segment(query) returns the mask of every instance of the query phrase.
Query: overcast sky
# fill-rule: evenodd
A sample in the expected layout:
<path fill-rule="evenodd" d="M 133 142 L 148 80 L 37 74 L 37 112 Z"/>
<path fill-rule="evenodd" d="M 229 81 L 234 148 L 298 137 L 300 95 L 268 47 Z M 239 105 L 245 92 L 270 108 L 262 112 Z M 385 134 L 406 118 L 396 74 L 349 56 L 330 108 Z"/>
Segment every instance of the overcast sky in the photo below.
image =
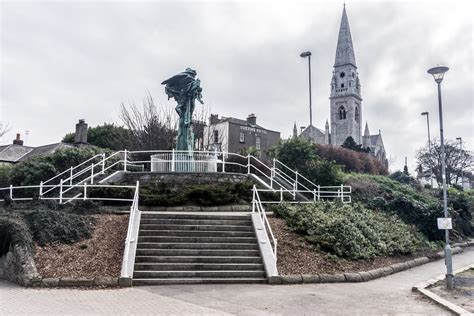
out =
<path fill-rule="evenodd" d="M 342 10 L 342 1 L 298 2 L 288 0 L 284 2 L 217 1 L 75 2 L 1 2 L 0 121 L 12 127 L 1 143 L 10 143 L 15 133 L 29 131 L 27 145 L 37 146 L 60 141 L 64 134 L 72 131 L 78 119 L 83 118 L 92 126 L 106 122 L 119 122 L 119 107 L 121 102 L 141 103 L 148 90 L 159 104 L 169 104 L 160 82 L 188 67 L 195 68 L 202 82 L 204 100 L 213 113 L 242 118 L 253 112 L 261 126 L 278 131 L 285 137 L 290 136 L 295 120 L 299 126 L 307 126 L 309 119 L 307 71 L 307 61 L 298 56 L 303 51 L 312 50 L 313 118 L 316 126 L 322 128 L 329 115 L 330 83 Z M 415 150 L 426 143 L 426 120 L 419 113 L 429 110 L 432 136 L 439 136 L 436 84 L 426 70 L 440 63 L 450 67 L 443 84 L 445 134 L 448 139 L 463 138 L 466 147 L 473 148 L 473 6 L 471 1 L 347 1 L 346 6 L 362 88 L 362 120 L 368 122 L 372 135 L 381 130 L 387 153 L 393 163 L 392 170 L 402 168 L 406 155 L 411 169 L 415 169 Z"/>

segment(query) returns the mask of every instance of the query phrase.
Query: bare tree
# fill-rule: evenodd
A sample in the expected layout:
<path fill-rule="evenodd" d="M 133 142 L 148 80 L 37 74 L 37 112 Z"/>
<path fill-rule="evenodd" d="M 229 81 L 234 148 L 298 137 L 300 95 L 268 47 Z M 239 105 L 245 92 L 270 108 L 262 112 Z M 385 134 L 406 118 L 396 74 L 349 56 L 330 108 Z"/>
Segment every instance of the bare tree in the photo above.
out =
<path fill-rule="evenodd" d="M 0 141 L 4 135 L 8 132 L 10 128 L 9 128 L 8 124 L 4 124 L 0 122 Z"/>
<path fill-rule="evenodd" d="M 152 96 L 148 93 L 143 102 L 142 108 L 132 103 L 127 107 L 123 102 L 121 105 L 121 119 L 123 123 L 132 133 L 132 150 L 153 150 L 157 149 L 166 150 L 173 148 L 175 142 L 177 115 L 172 107 L 161 106 L 158 108 L 155 104 Z"/>
<path fill-rule="evenodd" d="M 448 185 L 459 183 L 462 171 L 467 174 L 473 172 L 473 154 L 470 150 L 461 149 L 458 143 L 454 141 L 446 140 L 445 145 L 446 179 Z M 432 170 L 435 178 L 439 185 L 442 183 L 441 170 L 441 148 L 439 140 L 435 139 L 431 146 L 431 153 L 427 145 L 419 149 L 417 153 L 417 162 L 421 167 L 422 170 Z"/>

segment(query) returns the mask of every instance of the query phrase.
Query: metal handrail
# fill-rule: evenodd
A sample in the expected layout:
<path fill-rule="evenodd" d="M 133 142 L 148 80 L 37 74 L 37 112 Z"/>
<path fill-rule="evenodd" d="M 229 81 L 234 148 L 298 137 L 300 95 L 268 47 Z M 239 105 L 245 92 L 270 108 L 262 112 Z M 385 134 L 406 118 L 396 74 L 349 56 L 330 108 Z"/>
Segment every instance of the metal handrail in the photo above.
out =
<path fill-rule="evenodd" d="M 130 263 L 129 261 L 131 243 L 136 241 L 135 237 L 137 236 L 138 232 L 138 226 L 135 232 L 134 227 L 138 225 L 134 225 L 135 221 L 135 217 L 138 216 L 140 212 L 138 208 L 139 198 L 139 181 L 136 182 L 136 187 L 132 205 L 130 209 L 129 221 L 128 225 L 127 234 L 125 242 L 125 246 L 122 265 L 121 277 L 126 278 L 131 278 L 134 271 L 130 271 L 130 267 L 133 267 L 134 262 Z"/>
<path fill-rule="evenodd" d="M 256 186 L 254 185 L 252 190 L 253 194 L 252 205 L 252 212 L 258 211 L 259 216 L 266 238 L 268 238 L 269 233 L 272 240 L 273 245 L 272 249 L 275 262 L 277 262 L 277 239 L 275 238 L 269 222 L 264 208 L 261 202 Z"/>
<path fill-rule="evenodd" d="M 96 154 L 96 155 L 81 163 L 73 167 L 72 166 L 72 171 L 73 170 L 79 167 L 96 158 L 99 156 L 103 156 L 103 154 Z M 51 181 L 59 176 L 71 171 L 71 168 L 70 168 L 66 170 L 49 179 L 45 181 L 43 181 L 43 184 L 45 184 Z"/>

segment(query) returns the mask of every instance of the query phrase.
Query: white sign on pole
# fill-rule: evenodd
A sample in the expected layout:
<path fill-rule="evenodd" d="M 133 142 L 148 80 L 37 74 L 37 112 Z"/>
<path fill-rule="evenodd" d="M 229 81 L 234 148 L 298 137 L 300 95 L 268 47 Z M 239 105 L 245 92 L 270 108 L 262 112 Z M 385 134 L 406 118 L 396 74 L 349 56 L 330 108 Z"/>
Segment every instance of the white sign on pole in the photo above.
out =
<path fill-rule="evenodd" d="M 442 230 L 451 229 L 452 229 L 452 219 L 450 218 L 437 218 L 438 229 Z"/>

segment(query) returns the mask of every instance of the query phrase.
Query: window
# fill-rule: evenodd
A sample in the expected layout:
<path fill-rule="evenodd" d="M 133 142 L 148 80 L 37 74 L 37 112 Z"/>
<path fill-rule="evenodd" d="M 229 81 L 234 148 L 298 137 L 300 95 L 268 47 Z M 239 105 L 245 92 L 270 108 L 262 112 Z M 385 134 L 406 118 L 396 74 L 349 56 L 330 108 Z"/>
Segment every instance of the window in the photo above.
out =
<path fill-rule="evenodd" d="M 344 88 L 344 84 L 342 82 L 341 87 L 342 88 Z"/>
<path fill-rule="evenodd" d="M 217 130 L 214 130 L 213 133 L 213 139 L 214 143 L 219 143 L 219 134 Z"/>
<path fill-rule="evenodd" d="M 240 132 L 239 141 L 241 143 L 245 143 L 245 136 L 244 132 Z"/>
<path fill-rule="evenodd" d="M 359 111 L 357 106 L 355 109 L 355 121 L 358 122 L 359 122 Z"/>
<path fill-rule="evenodd" d="M 349 82 L 349 87 L 351 87 L 351 82 Z"/>
<path fill-rule="evenodd" d="M 339 111 L 339 119 L 342 120 L 346 119 L 346 111 L 344 107 L 345 106 L 340 106 Z"/>
<path fill-rule="evenodd" d="M 256 138 L 256 149 L 259 150 L 261 149 L 261 139 L 258 135 Z"/>

